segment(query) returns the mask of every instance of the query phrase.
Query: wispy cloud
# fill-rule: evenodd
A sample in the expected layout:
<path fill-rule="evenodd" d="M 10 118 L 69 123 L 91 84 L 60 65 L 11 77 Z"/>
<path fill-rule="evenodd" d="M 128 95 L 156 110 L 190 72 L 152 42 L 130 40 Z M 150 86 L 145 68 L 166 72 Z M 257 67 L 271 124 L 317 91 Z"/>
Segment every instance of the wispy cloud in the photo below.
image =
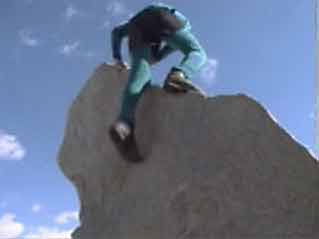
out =
<path fill-rule="evenodd" d="M 114 1 L 109 3 L 108 4 L 106 9 L 108 14 L 109 13 L 112 16 L 118 16 L 125 15 L 129 12 L 125 5 L 122 2 L 118 1 Z"/>
<path fill-rule="evenodd" d="M 24 225 L 21 223 L 16 221 L 15 218 L 16 217 L 14 214 L 10 213 L 7 213 L 0 217 L 0 238 L 12 239 L 17 238 L 23 233 L 24 229 Z"/>
<path fill-rule="evenodd" d="M 79 14 L 79 10 L 78 10 L 72 5 L 70 5 L 66 8 L 65 13 L 65 17 L 68 21 L 72 19 L 74 16 Z"/>
<path fill-rule="evenodd" d="M 200 77 L 203 83 L 209 87 L 210 87 L 215 84 L 217 69 L 219 64 L 217 60 L 216 59 L 208 58 L 207 62 L 200 72 Z"/>
<path fill-rule="evenodd" d="M 111 24 L 110 20 L 105 20 L 103 24 L 98 28 L 101 29 L 106 29 L 110 27 L 111 25 Z"/>
<path fill-rule="evenodd" d="M 39 40 L 33 36 L 33 34 L 31 30 L 29 29 L 23 29 L 18 32 L 18 33 L 21 43 L 29 47 L 35 47 L 39 45 Z"/>
<path fill-rule="evenodd" d="M 133 16 L 133 14 L 122 1 L 118 0 L 116 0 L 109 2 L 106 6 L 106 18 L 104 22 L 98 27 L 101 31 L 110 27 L 112 22 L 120 20 L 122 21 L 126 21 Z"/>
<path fill-rule="evenodd" d="M 22 238 L 29 239 L 55 239 L 60 238 L 67 239 L 71 239 L 71 236 L 72 230 L 62 230 L 58 228 L 54 227 L 50 227 L 38 226 L 40 227 L 36 228 L 35 232 L 32 232 L 27 234 Z"/>
<path fill-rule="evenodd" d="M 77 211 L 66 211 L 61 213 L 54 219 L 55 223 L 56 223 L 61 225 L 66 224 L 72 221 L 78 221 L 79 219 L 79 215 Z"/>
<path fill-rule="evenodd" d="M 28 227 L 23 223 L 16 220 L 16 215 L 12 213 L 5 213 L 0 219 L 0 238 L 13 239 L 21 238 L 28 239 L 55 239 L 60 238 L 67 239 L 71 239 L 71 234 L 74 229 L 67 230 L 56 227 L 39 226 L 37 227 Z M 61 217 L 68 222 L 74 218 L 74 214 L 70 216 L 66 216 L 67 219 Z M 37 207 L 35 203 L 34 207 L 35 206 Z"/>
<path fill-rule="evenodd" d="M 25 156 L 26 152 L 25 148 L 24 148 L 14 135 L 10 134 L 7 133 L 0 129 L 0 161 L 1 159 L 6 160 L 20 160 Z"/>
<path fill-rule="evenodd" d="M 79 48 L 80 44 L 80 42 L 79 41 L 75 41 L 75 42 L 63 45 L 60 49 L 60 53 L 67 56 L 71 54 Z"/>
<path fill-rule="evenodd" d="M 32 4 L 33 2 L 33 0 L 26 0 L 27 5 L 28 4 Z"/>
<path fill-rule="evenodd" d="M 97 56 L 95 55 L 97 54 L 92 51 L 88 50 L 88 51 L 84 53 L 84 56 L 88 58 L 91 58 Z"/>
<path fill-rule="evenodd" d="M 308 115 L 310 119 L 315 119 L 315 113 L 314 112 L 310 112 L 312 113 L 308 113 L 310 114 Z"/>
<path fill-rule="evenodd" d="M 33 204 L 31 210 L 35 213 L 40 212 L 38 211 L 42 210 L 42 206 L 40 204 L 36 203 L 37 204 Z"/>

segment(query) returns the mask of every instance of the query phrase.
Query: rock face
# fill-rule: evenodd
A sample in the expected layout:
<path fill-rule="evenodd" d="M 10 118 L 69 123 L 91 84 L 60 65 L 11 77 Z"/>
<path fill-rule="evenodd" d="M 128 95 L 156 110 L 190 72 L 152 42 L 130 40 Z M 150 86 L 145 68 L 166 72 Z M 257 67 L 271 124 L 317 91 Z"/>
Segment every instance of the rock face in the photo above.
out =
<path fill-rule="evenodd" d="M 119 111 L 121 94 L 126 83 L 127 71 L 121 72 L 109 65 L 101 64 L 96 70 L 74 101 L 68 113 L 64 139 L 61 145 L 58 157 L 58 163 L 63 172 L 76 188 L 81 205 L 80 214 L 80 225 L 73 233 L 73 238 L 80 239 L 236 239 L 319 238 L 319 175 L 317 162 L 302 145 L 297 142 L 276 123 L 262 106 L 252 99 L 242 94 L 231 96 L 220 96 L 204 99 L 194 94 L 172 95 L 153 85 L 146 91 L 138 105 L 136 116 L 136 131 L 137 143 L 146 162 L 136 164 L 122 160 L 119 154 L 109 138 L 107 131 Z"/>

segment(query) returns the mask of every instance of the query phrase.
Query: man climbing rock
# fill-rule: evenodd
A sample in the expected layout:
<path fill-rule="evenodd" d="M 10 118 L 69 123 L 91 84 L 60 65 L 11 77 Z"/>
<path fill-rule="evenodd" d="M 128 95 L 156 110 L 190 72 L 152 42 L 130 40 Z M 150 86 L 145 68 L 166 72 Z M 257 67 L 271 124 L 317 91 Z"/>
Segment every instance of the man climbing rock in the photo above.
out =
<path fill-rule="evenodd" d="M 111 129 L 117 136 L 119 140 L 124 142 L 133 133 L 134 127 L 134 113 L 138 100 L 145 89 L 150 85 L 151 79 L 150 65 L 157 63 L 176 50 L 180 51 L 185 55 L 179 65 L 172 67 L 164 83 L 164 88 L 179 91 L 198 90 L 198 88 L 191 83 L 190 79 L 199 71 L 206 61 L 206 53 L 196 38 L 191 32 L 191 26 L 187 18 L 181 13 L 172 7 L 162 4 L 152 4 L 142 10 L 125 23 L 113 28 L 111 41 L 114 61 L 117 67 L 123 68 L 127 67 L 122 58 L 121 51 L 121 44 L 123 37 L 128 37 L 128 42 L 131 61 L 131 67 L 128 82 L 122 96 L 121 110 L 117 119 L 112 126 Z"/>

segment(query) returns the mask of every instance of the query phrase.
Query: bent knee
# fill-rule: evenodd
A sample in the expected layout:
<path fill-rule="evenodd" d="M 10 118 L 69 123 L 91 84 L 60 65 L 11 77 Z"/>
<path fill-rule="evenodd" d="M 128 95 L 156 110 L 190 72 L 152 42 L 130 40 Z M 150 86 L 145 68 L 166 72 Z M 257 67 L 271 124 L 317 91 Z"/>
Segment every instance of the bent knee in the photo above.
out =
<path fill-rule="evenodd" d="M 202 66 L 206 63 L 208 58 L 206 53 L 204 49 L 201 47 L 197 47 L 199 48 L 195 49 L 189 53 L 191 54 L 195 57 L 197 58 L 198 65 L 201 67 Z"/>
<path fill-rule="evenodd" d="M 201 57 L 202 65 L 206 64 L 208 58 L 205 50 L 201 47 L 199 51 L 199 53 Z"/>

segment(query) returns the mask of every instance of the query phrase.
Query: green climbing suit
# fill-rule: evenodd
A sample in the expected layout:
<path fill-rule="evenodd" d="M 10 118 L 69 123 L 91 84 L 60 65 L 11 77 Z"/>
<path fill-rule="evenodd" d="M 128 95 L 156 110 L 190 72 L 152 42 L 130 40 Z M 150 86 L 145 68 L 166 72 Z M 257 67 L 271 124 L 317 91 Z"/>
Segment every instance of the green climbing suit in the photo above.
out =
<path fill-rule="evenodd" d="M 187 18 L 178 11 L 171 7 L 163 4 L 157 4 L 148 6 L 134 16 L 127 22 L 113 29 L 112 34 L 112 42 L 113 58 L 121 62 L 122 61 L 121 50 L 121 44 L 123 37 L 129 36 L 129 48 L 131 60 L 131 68 L 127 85 L 122 96 L 122 104 L 120 113 L 118 119 L 124 121 L 132 126 L 134 125 L 134 114 L 137 102 L 143 92 L 151 82 L 151 78 L 150 65 L 163 59 L 171 53 L 177 50 L 181 51 L 185 55 L 179 65 L 174 66 L 172 70 L 181 70 L 189 80 L 199 71 L 206 61 L 206 54 L 196 38 L 191 32 L 191 26 Z"/>

